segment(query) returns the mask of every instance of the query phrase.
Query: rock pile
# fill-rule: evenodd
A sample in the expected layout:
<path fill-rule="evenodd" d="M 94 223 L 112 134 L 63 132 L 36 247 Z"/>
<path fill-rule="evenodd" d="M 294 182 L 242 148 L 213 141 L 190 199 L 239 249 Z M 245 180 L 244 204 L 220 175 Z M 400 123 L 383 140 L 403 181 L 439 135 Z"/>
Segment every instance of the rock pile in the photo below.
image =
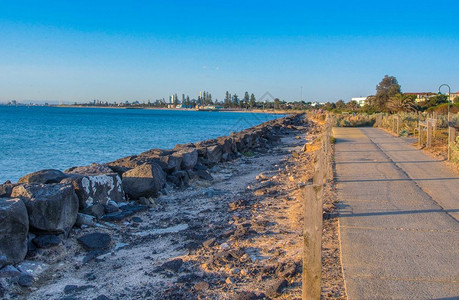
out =
<path fill-rule="evenodd" d="M 125 157 L 102 165 L 96 164 L 80 167 L 73 167 L 63 172 L 51 169 L 38 171 L 24 176 L 16 183 L 7 182 L 0 186 L 0 278 L 9 278 L 10 281 L 29 286 L 34 282 L 29 275 L 12 266 L 24 260 L 28 252 L 37 248 L 50 248 L 60 244 L 67 238 L 73 226 L 94 226 L 97 219 L 105 221 L 119 221 L 140 211 L 148 209 L 149 199 L 163 192 L 166 185 L 178 188 L 187 187 L 191 179 L 213 180 L 208 169 L 219 163 L 231 160 L 253 151 L 263 151 L 279 140 L 285 129 L 293 126 L 301 116 L 286 116 L 230 135 L 193 144 L 178 145 L 171 150 L 153 149 L 137 155 Z M 79 241 L 86 249 L 88 243 L 102 238 L 97 235 L 88 237 L 80 237 Z M 110 237 L 104 237 L 104 249 L 110 245 Z M 133 201 L 143 205 L 128 205 L 125 201 Z"/>

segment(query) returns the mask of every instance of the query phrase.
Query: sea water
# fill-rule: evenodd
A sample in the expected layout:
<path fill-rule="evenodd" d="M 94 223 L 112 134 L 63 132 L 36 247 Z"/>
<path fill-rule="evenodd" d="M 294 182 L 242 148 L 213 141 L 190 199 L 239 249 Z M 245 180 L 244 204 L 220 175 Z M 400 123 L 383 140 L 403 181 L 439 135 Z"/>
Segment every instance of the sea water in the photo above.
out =
<path fill-rule="evenodd" d="M 179 110 L 128 109 L 99 108 L 0 106 L 0 184 L 7 180 L 15 182 L 27 173 L 50 168 L 64 170 L 70 167 L 86 165 L 94 162 L 101 163 L 112 161 L 125 156 L 137 154 L 152 148 L 172 148 L 177 144 L 196 142 L 230 134 L 279 117 L 278 115 L 255 113 L 183 111 Z"/>

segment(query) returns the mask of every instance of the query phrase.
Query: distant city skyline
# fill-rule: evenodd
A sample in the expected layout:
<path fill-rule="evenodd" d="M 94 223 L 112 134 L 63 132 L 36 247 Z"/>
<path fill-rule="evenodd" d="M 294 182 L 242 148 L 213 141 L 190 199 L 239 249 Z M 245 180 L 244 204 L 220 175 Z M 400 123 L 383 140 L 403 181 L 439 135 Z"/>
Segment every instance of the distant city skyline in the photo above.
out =
<path fill-rule="evenodd" d="M 4 103 L 12 100 L 74 103 L 97 99 L 101 101 L 146 101 L 167 98 L 172 94 L 198 96 L 200 91 L 206 90 L 219 100 L 224 99 L 226 91 L 243 96 L 244 92 L 254 93 L 257 99 L 267 91 L 282 100 L 326 101 L 349 100 L 353 97 L 367 96 L 375 93 L 375 87 L 386 74 L 396 76 L 404 92 L 437 92 L 439 84 L 448 83 L 454 92 L 459 91 L 459 27 L 453 14 L 459 7 L 457 1 L 440 1 L 432 3 L 413 1 L 389 1 L 378 3 L 366 1 L 311 3 L 300 1 L 279 2 L 275 1 L 201 1 L 197 2 L 181 1 L 134 3 L 123 1 L 82 1 L 74 2 L 52 1 L 0 1 L 0 102 Z"/>

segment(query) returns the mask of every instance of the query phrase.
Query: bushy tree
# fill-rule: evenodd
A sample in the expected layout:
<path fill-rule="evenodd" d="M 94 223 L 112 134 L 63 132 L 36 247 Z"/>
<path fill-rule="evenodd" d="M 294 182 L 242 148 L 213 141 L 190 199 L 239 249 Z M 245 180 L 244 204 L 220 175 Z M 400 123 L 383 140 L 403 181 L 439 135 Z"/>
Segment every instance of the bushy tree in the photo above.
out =
<path fill-rule="evenodd" d="M 397 94 L 401 93 L 401 87 L 398 83 L 397 79 L 393 76 L 385 75 L 381 82 L 377 85 L 376 90 L 376 94 L 373 100 L 374 103 L 372 103 L 378 110 L 383 111 L 387 111 L 386 105 L 390 98 Z"/>
<path fill-rule="evenodd" d="M 357 101 L 353 100 L 349 101 L 351 102 L 347 102 L 349 103 L 346 105 L 349 110 L 354 111 L 358 110 L 359 109 L 359 105 Z"/>
<path fill-rule="evenodd" d="M 256 99 L 254 94 L 252 93 L 250 97 L 249 104 L 250 108 L 254 108 L 256 105 Z"/>
<path fill-rule="evenodd" d="M 416 109 L 415 97 L 411 95 L 404 95 L 400 93 L 399 93 L 395 95 L 391 97 L 390 97 L 386 105 L 388 110 L 393 113 L 415 111 Z"/>
<path fill-rule="evenodd" d="M 336 108 L 339 109 L 345 109 L 346 107 L 346 105 L 344 101 L 340 99 L 340 101 L 339 99 L 336 103 Z"/>

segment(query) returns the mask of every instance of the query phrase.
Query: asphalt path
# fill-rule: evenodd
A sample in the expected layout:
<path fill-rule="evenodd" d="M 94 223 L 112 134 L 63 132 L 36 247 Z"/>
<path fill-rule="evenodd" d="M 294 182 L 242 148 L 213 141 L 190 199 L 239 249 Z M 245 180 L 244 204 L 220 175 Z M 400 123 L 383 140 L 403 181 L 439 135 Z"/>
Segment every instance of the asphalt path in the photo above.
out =
<path fill-rule="evenodd" d="M 383 130 L 372 128 L 335 128 L 336 148 L 335 155 L 340 234 L 344 275 L 349 299 L 459 299 L 459 177 L 446 167 L 444 163 L 429 156 L 417 149 L 404 139 L 395 137 Z"/>

